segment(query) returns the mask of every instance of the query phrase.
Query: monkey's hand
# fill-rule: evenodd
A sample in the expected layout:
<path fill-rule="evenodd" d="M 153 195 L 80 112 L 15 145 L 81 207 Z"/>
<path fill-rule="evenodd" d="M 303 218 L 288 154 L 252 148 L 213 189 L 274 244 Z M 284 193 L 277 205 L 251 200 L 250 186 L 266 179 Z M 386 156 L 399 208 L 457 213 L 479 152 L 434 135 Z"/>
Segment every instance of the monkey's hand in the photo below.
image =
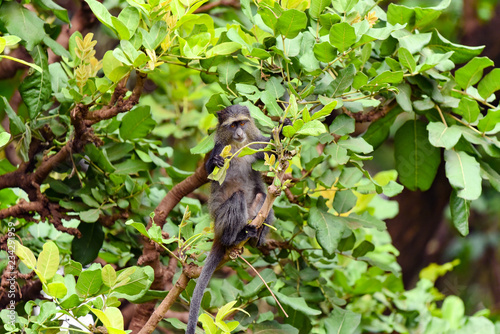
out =
<path fill-rule="evenodd" d="M 222 168 L 224 165 L 224 158 L 220 155 L 216 155 L 213 157 L 213 161 L 216 166 L 220 168 Z"/>
<path fill-rule="evenodd" d="M 256 226 L 248 224 L 245 227 L 245 231 L 247 235 L 248 238 L 254 238 L 258 237 L 259 233 L 259 229 Z"/>

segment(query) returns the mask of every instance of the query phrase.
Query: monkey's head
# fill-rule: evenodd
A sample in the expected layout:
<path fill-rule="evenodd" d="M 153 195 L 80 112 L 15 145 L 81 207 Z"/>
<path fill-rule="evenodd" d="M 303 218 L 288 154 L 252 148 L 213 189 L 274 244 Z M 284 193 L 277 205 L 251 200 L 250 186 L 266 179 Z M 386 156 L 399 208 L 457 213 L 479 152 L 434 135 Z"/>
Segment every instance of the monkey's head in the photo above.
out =
<path fill-rule="evenodd" d="M 220 140 L 228 144 L 230 143 L 239 144 L 245 144 L 257 138 L 260 133 L 256 127 L 247 107 L 238 105 L 232 105 L 218 112 L 217 113 L 219 124 L 217 134 Z"/>

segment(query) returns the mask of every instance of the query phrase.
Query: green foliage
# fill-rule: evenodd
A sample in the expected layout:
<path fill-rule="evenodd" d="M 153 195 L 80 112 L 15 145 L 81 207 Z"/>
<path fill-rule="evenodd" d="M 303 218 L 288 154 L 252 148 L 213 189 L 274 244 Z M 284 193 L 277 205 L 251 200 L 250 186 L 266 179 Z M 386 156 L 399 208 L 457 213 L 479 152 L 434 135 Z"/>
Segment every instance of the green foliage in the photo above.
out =
<path fill-rule="evenodd" d="M 45 206 L 58 207 L 59 217 L 29 209 L 25 215 L 10 215 L 2 220 L 1 234 L 16 233 L 23 242 L 15 244 L 23 273 L 34 272 L 49 300 L 22 301 L 16 309 L 19 321 L 11 326 L 5 309 L 0 314 L 6 332 L 66 330 L 57 316 L 59 311 L 75 320 L 92 313 L 94 327 L 102 323 L 109 333 L 125 333 L 120 300 L 141 303 L 165 297 L 165 292 L 149 290 L 156 274 L 150 266 L 136 266 L 143 247 L 138 237 L 149 239 L 166 251 L 162 255 L 176 260 L 178 273 L 194 259 L 202 265 L 203 253 L 210 248 L 210 218 L 201 200 L 188 197 L 179 200 L 163 224 L 145 224 L 173 186 L 190 176 L 213 146 L 214 112 L 234 103 L 247 106 L 262 132 L 273 132 L 271 145 L 259 150 L 250 147 L 224 148 L 225 166 L 212 172 L 211 179 L 222 183 L 233 158 L 265 151 L 265 161 L 253 167 L 267 174 L 282 193 L 274 202 L 275 226 L 269 237 L 281 241 L 264 256 L 252 248 L 243 255 L 256 267 L 290 318 L 274 307 L 264 314 L 256 307 L 262 303 L 278 306 L 261 280 L 250 276 L 239 263 L 230 263 L 237 273 L 223 281 L 214 277 L 202 306 L 207 310 L 220 309 L 215 318 L 203 313 L 200 320 L 207 333 L 253 332 L 298 333 L 422 332 L 431 333 L 494 332 L 493 320 L 481 314 L 466 316 L 464 302 L 455 296 L 443 297 L 434 286 L 435 280 L 455 266 L 428 267 L 414 289 L 404 290 L 396 250 L 392 244 L 384 220 L 398 215 L 398 204 L 391 199 L 404 189 L 425 191 L 433 185 L 440 163 L 444 163 L 447 180 L 453 189 L 449 203 L 452 223 L 462 236 L 468 234 L 471 208 L 487 189 L 500 190 L 500 171 L 494 160 L 500 157 L 499 127 L 500 113 L 492 95 L 500 90 L 497 68 L 483 76 L 483 72 L 494 63 L 480 54 L 482 48 L 453 44 L 430 26 L 451 1 L 445 0 L 432 9 L 389 4 L 387 13 L 372 0 L 346 1 L 242 1 L 242 11 L 223 9 L 218 17 L 195 12 L 206 1 L 86 1 L 108 35 L 116 40 L 116 47 L 106 50 L 101 60 L 96 57 L 100 39 L 74 32 L 66 49 L 53 40 L 62 22 L 68 22 L 68 13 L 51 0 L 31 1 L 61 22 L 47 19 L 13 1 L 0 2 L 0 51 L 20 43 L 31 53 L 36 71 L 30 72 L 18 87 L 24 104 L 15 111 L 1 89 L 0 112 L 9 119 L 9 133 L 0 132 L 0 148 L 16 143 L 19 154 L 34 174 L 42 163 L 65 149 L 72 152 L 52 169 L 33 192 L 7 187 L 0 189 L 0 211 L 43 195 Z M 378 147 L 393 143 L 394 163 L 375 175 L 368 166 Z M 126 88 L 125 82 L 141 82 L 146 75 L 157 88 L 135 96 L 143 87 L 117 98 Z M 17 168 L 0 155 L 0 178 Z M 49 65 L 47 47 L 62 59 Z M 81 132 L 77 127 L 79 116 L 92 126 Z M 186 325 L 168 318 L 170 328 L 184 329 Z M 179 303 L 189 301 L 192 286 L 188 286 Z M 361 134 L 357 122 L 370 122 L 368 129 Z M 38 316 L 31 314 L 34 305 L 40 307 Z M 277 178 L 284 171 L 289 176 L 287 180 Z M 230 322 L 223 319 L 240 310 Z M 29 147 L 43 147 L 33 155 Z M 84 139 L 82 147 L 72 144 Z M 98 258 L 107 265 L 93 263 Z"/>

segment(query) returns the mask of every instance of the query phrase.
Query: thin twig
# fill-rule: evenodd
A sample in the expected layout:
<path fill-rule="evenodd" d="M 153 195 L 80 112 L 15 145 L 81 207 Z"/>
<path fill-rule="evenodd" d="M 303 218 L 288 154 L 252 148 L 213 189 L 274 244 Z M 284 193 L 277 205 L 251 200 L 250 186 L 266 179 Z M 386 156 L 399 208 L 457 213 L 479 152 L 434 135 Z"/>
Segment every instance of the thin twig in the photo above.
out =
<path fill-rule="evenodd" d="M 268 290 L 271 294 L 274 299 L 286 317 L 288 318 L 288 314 L 287 314 L 278 300 L 270 288 L 267 283 L 256 269 L 244 258 L 239 254 L 238 253 L 238 257 L 244 261 L 258 276 L 262 281 Z"/>

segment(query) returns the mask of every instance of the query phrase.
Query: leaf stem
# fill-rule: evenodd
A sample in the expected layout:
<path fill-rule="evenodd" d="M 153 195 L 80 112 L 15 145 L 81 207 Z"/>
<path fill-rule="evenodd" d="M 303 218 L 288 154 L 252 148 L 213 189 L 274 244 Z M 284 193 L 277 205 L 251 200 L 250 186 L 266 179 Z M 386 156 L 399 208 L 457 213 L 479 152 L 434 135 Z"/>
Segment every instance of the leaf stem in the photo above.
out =
<path fill-rule="evenodd" d="M 448 125 L 445 119 L 442 111 L 440 107 L 438 107 L 440 106 L 436 104 L 435 106 L 437 110 L 438 111 L 442 121 L 447 128 L 448 126 Z"/>

